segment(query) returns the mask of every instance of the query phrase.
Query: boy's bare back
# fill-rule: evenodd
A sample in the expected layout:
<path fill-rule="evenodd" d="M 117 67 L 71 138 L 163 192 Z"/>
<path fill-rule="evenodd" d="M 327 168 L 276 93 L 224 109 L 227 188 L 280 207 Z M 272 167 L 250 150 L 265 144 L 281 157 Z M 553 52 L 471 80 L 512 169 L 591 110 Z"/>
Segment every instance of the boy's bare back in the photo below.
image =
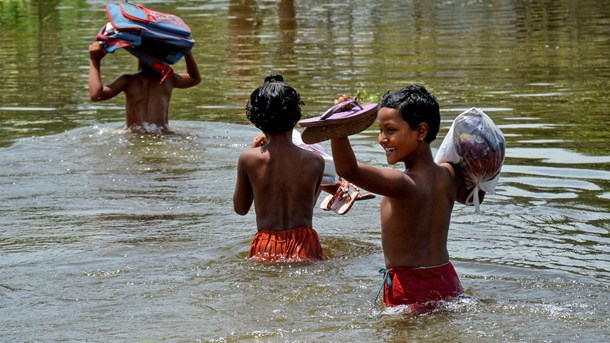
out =
<path fill-rule="evenodd" d="M 255 207 L 257 231 L 250 248 L 250 258 L 260 261 L 282 262 L 299 261 L 311 261 L 323 259 L 323 252 L 317 233 L 312 225 L 313 212 L 323 177 L 325 163 L 322 156 L 296 146 L 293 142 L 293 129 L 301 117 L 301 107 L 303 103 L 299 93 L 284 81 L 281 74 L 269 74 L 264 80 L 262 84 L 251 93 L 246 109 L 246 116 L 263 134 L 256 136 L 253 141 L 252 148 L 240 153 L 237 165 L 237 178 L 233 198 L 234 209 L 237 214 L 246 215 L 254 202 Z"/>
<path fill-rule="evenodd" d="M 171 78 L 160 84 L 158 76 L 145 71 L 140 71 L 139 73 L 131 75 L 124 75 L 127 79 L 124 91 L 125 95 L 126 122 L 127 126 L 131 128 L 148 124 L 152 124 L 164 129 L 168 129 L 168 112 L 173 86 L 173 81 Z"/>
<path fill-rule="evenodd" d="M 173 88 L 187 88 L 192 87 L 200 83 L 201 79 L 197 63 L 191 53 L 185 56 L 187 73 L 175 74 L 163 81 L 160 74 L 143 64 L 139 61 L 139 72 L 132 74 L 123 74 L 110 83 L 103 86 L 101 79 L 101 60 L 106 54 L 102 47 L 101 42 L 95 42 L 90 45 L 89 88 L 90 97 L 92 101 L 103 101 L 114 97 L 121 92 L 125 92 L 126 121 L 127 127 L 140 131 L 148 131 L 147 125 L 166 133 L 169 129 L 168 122 L 169 105 Z"/>
<path fill-rule="evenodd" d="M 279 134 L 271 135 L 267 144 L 244 151 L 240 156 L 238 162 L 238 177 L 234 203 L 236 213 L 247 213 L 252 203 L 252 196 L 256 210 L 257 230 L 287 230 L 299 227 L 312 227 L 313 210 L 319 193 L 324 169 L 324 161 L 322 157 L 309 151 L 300 148 L 292 143 L 292 131 Z M 250 188 L 251 194 L 247 193 Z"/>

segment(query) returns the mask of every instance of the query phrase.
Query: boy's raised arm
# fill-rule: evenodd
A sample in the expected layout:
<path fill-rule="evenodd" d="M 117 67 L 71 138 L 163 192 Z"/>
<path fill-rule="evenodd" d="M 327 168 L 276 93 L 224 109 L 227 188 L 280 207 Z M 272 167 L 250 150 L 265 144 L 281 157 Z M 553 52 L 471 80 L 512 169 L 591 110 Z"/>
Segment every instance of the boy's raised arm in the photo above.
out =
<path fill-rule="evenodd" d="M 359 163 L 356 158 L 348 138 L 345 137 L 331 139 L 332 155 L 336 171 L 338 175 L 366 190 L 381 195 L 393 197 L 404 195 L 412 183 L 410 179 L 403 173 L 397 170 L 377 168 L 363 163 Z"/>
<path fill-rule="evenodd" d="M 358 170 L 358 163 L 348 138 L 346 137 L 340 137 L 331 139 L 331 146 L 333 159 L 335 166 L 336 171 L 339 175 L 344 177 L 348 179 L 353 178 L 357 178 Z"/>
<path fill-rule="evenodd" d="M 101 42 L 95 41 L 89 47 L 89 52 L 90 56 L 89 61 L 89 89 L 90 99 L 95 102 L 105 100 L 112 98 L 121 92 L 127 85 L 127 80 L 125 76 L 121 76 L 108 85 L 103 85 L 101 78 L 101 60 L 105 55 L 106 53 L 101 44 Z"/>
<path fill-rule="evenodd" d="M 102 95 L 103 91 L 103 86 L 101 78 L 101 73 L 100 68 L 101 60 L 105 54 L 99 42 L 93 42 L 89 47 L 89 91 L 90 97 L 92 101 L 97 101 L 101 100 Z"/>
<path fill-rule="evenodd" d="M 185 58 L 187 73 L 181 73 L 175 78 L 174 85 L 177 88 L 187 88 L 195 86 L 201 82 L 201 78 L 200 73 L 197 63 L 191 51 Z"/>

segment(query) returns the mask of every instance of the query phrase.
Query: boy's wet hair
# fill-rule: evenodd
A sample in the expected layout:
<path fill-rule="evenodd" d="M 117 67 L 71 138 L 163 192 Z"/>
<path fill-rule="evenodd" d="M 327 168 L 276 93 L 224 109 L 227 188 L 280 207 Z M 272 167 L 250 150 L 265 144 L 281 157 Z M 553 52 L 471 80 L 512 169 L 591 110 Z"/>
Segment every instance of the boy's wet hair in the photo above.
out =
<path fill-rule="evenodd" d="M 264 132 L 272 134 L 288 131 L 293 129 L 301 117 L 301 106 L 305 104 L 301 100 L 299 93 L 293 88 L 283 81 L 282 75 L 276 74 L 270 74 L 265 78 L 263 83 L 255 90 L 251 93 L 250 100 L 246 106 L 246 114 L 248 119 L 258 128 Z"/>
<path fill-rule="evenodd" d="M 423 86 L 417 85 L 409 85 L 393 93 L 388 92 L 382 97 L 381 107 L 393 108 L 399 110 L 403 119 L 414 129 L 423 122 L 428 124 L 428 132 L 425 141 L 429 143 L 435 140 L 440 127 L 440 112 L 438 103 L 435 97 L 426 90 Z"/>

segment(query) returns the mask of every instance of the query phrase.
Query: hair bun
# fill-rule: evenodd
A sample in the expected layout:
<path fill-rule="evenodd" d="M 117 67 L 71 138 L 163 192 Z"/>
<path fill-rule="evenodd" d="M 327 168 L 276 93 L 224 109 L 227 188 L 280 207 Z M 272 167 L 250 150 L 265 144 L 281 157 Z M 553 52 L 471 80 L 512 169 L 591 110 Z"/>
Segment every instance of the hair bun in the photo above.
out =
<path fill-rule="evenodd" d="M 269 74 L 266 78 L 265 76 L 264 82 L 283 82 L 283 76 L 279 74 Z"/>

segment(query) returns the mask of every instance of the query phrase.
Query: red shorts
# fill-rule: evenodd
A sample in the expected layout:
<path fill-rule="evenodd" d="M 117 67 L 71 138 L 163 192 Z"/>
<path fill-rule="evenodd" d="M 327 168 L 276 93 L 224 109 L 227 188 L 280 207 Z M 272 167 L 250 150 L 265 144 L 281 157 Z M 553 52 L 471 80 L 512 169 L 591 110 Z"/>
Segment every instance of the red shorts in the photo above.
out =
<path fill-rule="evenodd" d="M 384 278 L 384 303 L 388 306 L 395 306 L 405 304 L 410 306 L 413 312 L 419 312 L 432 309 L 435 307 L 437 301 L 457 296 L 463 293 L 463 289 L 458 276 L 452 264 L 449 262 L 441 266 L 428 268 L 391 268 L 387 270 L 387 282 Z"/>
<path fill-rule="evenodd" d="M 256 234 L 251 245 L 250 258 L 261 261 L 286 262 L 304 261 L 311 260 L 319 260 L 323 259 L 322 248 L 317 233 L 312 227 L 300 227 L 295 229 L 278 231 L 272 230 L 259 230 Z"/>

